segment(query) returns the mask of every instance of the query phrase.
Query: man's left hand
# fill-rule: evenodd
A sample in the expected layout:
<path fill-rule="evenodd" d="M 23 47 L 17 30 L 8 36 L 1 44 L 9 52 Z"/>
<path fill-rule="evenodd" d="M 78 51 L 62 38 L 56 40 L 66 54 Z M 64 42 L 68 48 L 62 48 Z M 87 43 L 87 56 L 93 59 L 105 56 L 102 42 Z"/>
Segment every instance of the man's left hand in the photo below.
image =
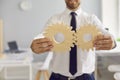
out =
<path fill-rule="evenodd" d="M 97 50 L 109 50 L 113 48 L 114 44 L 114 42 L 110 35 L 105 35 L 99 34 L 101 35 L 96 36 L 94 42 L 93 41 L 94 46 L 96 49 Z"/>

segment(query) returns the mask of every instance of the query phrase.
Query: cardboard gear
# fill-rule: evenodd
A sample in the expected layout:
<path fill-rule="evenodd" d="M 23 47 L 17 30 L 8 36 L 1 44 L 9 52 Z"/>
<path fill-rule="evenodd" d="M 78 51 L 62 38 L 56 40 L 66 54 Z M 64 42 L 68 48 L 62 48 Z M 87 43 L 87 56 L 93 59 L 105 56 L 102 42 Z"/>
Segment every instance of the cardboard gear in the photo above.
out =
<path fill-rule="evenodd" d="M 80 26 L 80 28 L 76 30 L 76 38 L 77 36 L 76 41 L 76 45 L 77 45 L 79 49 L 80 47 L 83 51 L 87 50 L 88 52 L 91 48 L 93 50 L 94 49 L 93 42 L 94 38 L 99 34 L 101 33 L 99 29 L 97 29 L 97 27 L 95 25 L 87 24 L 86 25 Z M 84 39 L 85 34 L 90 34 L 91 35 L 91 39 L 87 41 Z"/>
<path fill-rule="evenodd" d="M 71 31 L 72 27 L 69 26 L 62 23 L 57 23 L 52 25 L 51 25 L 46 28 L 44 34 L 44 36 L 49 38 L 53 43 L 53 47 L 54 46 L 52 50 L 52 51 L 57 52 L 62 52 L 69 51 L 72 49 L 70 48 L 74 46 L 73 43 L 74 42 L 73 37 L 74 31 Z M 64 41 L 60 42 L 60 43 L 55 40 L 55 35 L 58 33 L 62 33 L 64 36 Z"/>

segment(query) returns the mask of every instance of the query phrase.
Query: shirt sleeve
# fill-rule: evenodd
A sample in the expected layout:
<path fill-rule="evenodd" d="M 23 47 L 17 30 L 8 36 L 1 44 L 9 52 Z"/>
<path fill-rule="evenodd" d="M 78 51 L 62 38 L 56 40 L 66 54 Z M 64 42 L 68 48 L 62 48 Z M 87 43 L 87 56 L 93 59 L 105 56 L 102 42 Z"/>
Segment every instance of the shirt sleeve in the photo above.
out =
<path fill-rule="evenodd" d="M 104 24 L 99 20 L 97 16 L 93 15 L 91 17 L 92 24 L 93 24 L 104 34 L 109 34 L 109 32 L 104 28 L 106 28 Z"/>
<path fill-rule="evenodd" d="M 56 20 L 55 21 L 55 16 L 51 16 L 53 17 L 49 18 L 44 27 L 42 32 L 33 38 L 33 40 L 42 38 L 46 37 L 43 35 L 45 29 L 46 29 L 47 26 L 53 24 Z M 52 53 L 52 51 L 48 51 L 48 52 L 41 53 L 44 54 L 48 54 L 48 55 Z"/>
<path fill-rule="evenodd" d="M 115 45 L 112 47 L 115 48 L 116 46 L 116 42 L 114 37 L 107 29 L 106 31 L 107 26 L 106 28 L 105 25 L 96 17 L 98 16 L 92 15 L 92 20 L 93 24 L 97 26 L 97 27 L 102 33 L 102 34 L 106 35 L 110 35 Z"/>

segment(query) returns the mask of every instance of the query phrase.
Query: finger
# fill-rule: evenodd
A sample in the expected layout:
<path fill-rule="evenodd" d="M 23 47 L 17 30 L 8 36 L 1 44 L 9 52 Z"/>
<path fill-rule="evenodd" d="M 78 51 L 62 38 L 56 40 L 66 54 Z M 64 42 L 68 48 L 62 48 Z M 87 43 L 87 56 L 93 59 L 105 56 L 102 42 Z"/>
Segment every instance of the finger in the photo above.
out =
<path fill-rule="evenodd" d="M 50 41 L 46 42 L 44 42 L 40 44 L 39 45 L 38 43 L 39 47 L 44 47 L 53 46 L 53 43 Z"/>
<path fill-rule="evenodd" d="M 34 42 L 40 44 L 41 43 L 50 41 L 50 39 L 48 38 L 42 38 L 38 39 L 35 39 Z"/>
<path fill-rule="evenodd" d="M 94 47 L 97 49 L 105 50 L 107 47 L 107 51 L 108 49 L 112 49 L 112 44 L 107 44 L 103 45 L 95 45 Z"/>
<path fill-rule="evenodd" d="M 97 35 L 94 40 L 99 40 L 108 39 L 112 39 L 110 35 L 105 35 L 99 34 L 101 35 Z"/>
<path fill-rule="evenodd" d="M 41 48 L 43 47 L 37 48 L 36 49 L 35 47 L 34 52 L 39 53 L 50 51 L 53 47 L 54 46 L 47 46 L 49 47 Z"/>
<path fill-rule="evenodd" d="M 106 39 L 108 40 L 100 40 L 94 41 L 94 45 L 100 45 L 98 44 L 102 45 L 107 44 L 112 44 L 113 42 L 114 41 L 110 40 Z"/>
<path fill-rule="evenodd" d="M 100 34 L 96 36 L 95 40 L 103 39 L 104 37 L 104 35 Z"/>
<path fill-rule="evenodd" d="M 96 47 L 96 50 L 110 50 L 112 48 L 110 47 Z"/>
<path fill-rule="evenodd" d="M 47 42 L 41 43 L 40 44 L 34 43 L 32 43 L 31 48 L 32 51 L 36 53 L 37 52 L 38 54 L 39 50 L 38 51 L 39 47 L 41 52 L 41 48 L 43 48 L 51 46 L 53 47 L 53 43 L 50 41 Z"/>
<path fill-rule="evenodd" d="M 112 47 L 112 44 L 104 44 L 102 45 L 96 45 L 93 47 Z"/>
<path fill-rule="evenodd" d="M 42 49 L 42 53 L 43 52 L 51 51 L 53 47 L 54 46 L 49 46 L 47 47 Z"/>
<path fill-rule="evenodd" d="M 110 35 L 104 35 L 104 39 L 112 39 Z"/>
<path fill-rule="evenodd" d="M 53 43 L 52 41 L 48 41 L 48 44 L 49 46 L 54 44 Z"/>

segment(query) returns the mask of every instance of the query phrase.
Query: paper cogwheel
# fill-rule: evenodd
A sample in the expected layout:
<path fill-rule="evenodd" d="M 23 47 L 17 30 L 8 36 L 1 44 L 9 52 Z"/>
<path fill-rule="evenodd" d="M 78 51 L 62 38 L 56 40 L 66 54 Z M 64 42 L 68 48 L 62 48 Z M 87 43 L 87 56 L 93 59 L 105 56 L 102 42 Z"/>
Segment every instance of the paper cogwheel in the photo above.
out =
<path fill-rule="evenodd" d="M 56 52 L 60 52 L 69 51 L 72 49 L 70 48 L 74 46 L 73 43 L 73 33 L 75 32 L 71 31 L 71 27 L 62 23 L 60 24 L 61 23 L 57 24 L 54 24 L 50 26 L 49 25 L 45 31 L 44 36 L 49 38 L 53 43 L 54 46 L 52 50 Z M 64 38 L 65 39 L 61 42 L 57 42 L 55 39 L 55 35 L 58 34 L 59 33 L 63 34 Z"/>
<path fill-rule="evenodd" d="M 87 24 L 88 25 L 81 26 L 80 29 L 77 29 L 76 34 L 77 39 L 75 40 L 77 41 L 76 44 L 78 47 L 79 49 L 80 47 L 83 51 L 87 50 L 88 52 L 91 48 L 93 50 L 94 49 L 93 45 L 93 41 L 96 35 L 97 36 L 100 32 L 96 27 L 95 25 Z M 87 40 L 86 41 L 86 39 L 87 39 Z"/>

